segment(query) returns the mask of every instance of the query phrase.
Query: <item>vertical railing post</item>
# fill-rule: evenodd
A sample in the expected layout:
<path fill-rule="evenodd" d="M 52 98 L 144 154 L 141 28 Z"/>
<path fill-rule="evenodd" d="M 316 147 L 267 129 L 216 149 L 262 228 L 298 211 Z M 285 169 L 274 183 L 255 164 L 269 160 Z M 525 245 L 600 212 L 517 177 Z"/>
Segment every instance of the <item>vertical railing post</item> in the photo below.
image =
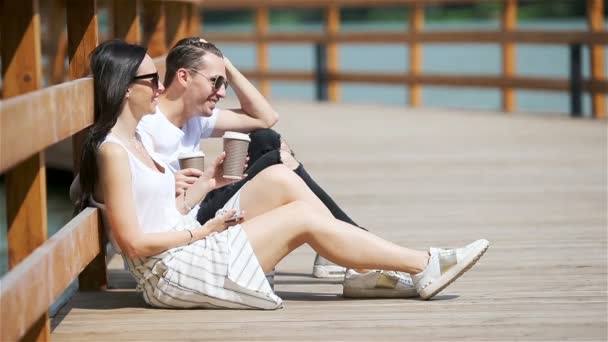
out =
<path fill-rule="evenodd" d="M 152 57 L 156 57 L 164 55 L 167 51 L 166 42 L 166 30 L 165 26 L 166 21 L 165 6 L 164 1 L 150 0 L 146 1 L 142 9 L 144 28 L 144 40 L 143 44 L 148 50 L 148 54 Z"/>
<path fill-rule="evenodd" d="M 166 18 L 166 36 L 168 45 L 166 46 L 169 48 L 173 47 L 180 39 L 185 38 L 188 34 L 188 28 L 189 20 L 187 3 L 177 2 L 168 2 L 165 4 Z"/>
<path fill-rule="evenodd" d="M 423 59 L 423 55 L 422 44 L 417 41 L 417 33 L 422 32 L 424 25 L 424 4 L 420 3 L 415 3 L 410 7 L 409 24 L 409 29 L 412 40 L 409 45 L 409 73 L 415 81 L 409 88 L 409 105 L 413 107 L 417 107 L 421 105 L 422 101 L 422 89 L 417 81 L 417 77 L 422 73 Z"/>
<path fill-rule="evenodd" d="M 328 89 L 328 100 L 334 102 L 340 100 L 340 91 L 339 82 L 331 77 L 339 72 L 339 52 L 337 43 L 334 37 L 340 32 L 340 7 L 336 4 L 330 4 L 326 10 L 325 23 L 325 30 L 327 39 L 326 41 L 327 69 L 329 82 Z"/>
<path fill-rule="evenodd" d="M 505 82 L 515 76 L 516 72 L 516 48 L 515 44 L 509 41 L 502 41 L 502 78 Z M 501 25 L 502 27 L 503 39 L 507 33 L 512 32 L 516 29 L 517 23 L 517 0 L 504 0 Z M 516 108 L 516 95 L 514 89 L 506 85 L 502 87 L 502 110 L 506 112 L 513 112 Z"/>
<path fill-rule="evenodd" d="M 317 101 L 328 101 L 328 81 L 327 58 L 327 49 L 325 44 L 326 43 L 323 42 L 315 44 L 316 75 L 315 82 L 316 97 Z"/>
<path fill-rule="evenodd" d="M 582 117 L 582 86 L 583 78 L 582 74 L 581 51 L 581 44 L 570 44 L 570 100 L 571 117 Z"/>
<path fill-rule="evenodd" d="M 5 173 L 6 178 L 7 234 L 8 246 L 9 268 L 13 268 L 47 240 L 46 174 L 44 153 L 40 152 L 28 158 Z M 42 75 L 41 68 L 41 49 L 39 4 L 38 0 L 1 0 L 0 5 L 2 19 L 0 23 L 3 90 L 4 99 L 30 92 L 40 88 Z M 50 327 L 47 313 L 45 312 L 27 332 L 23 339 L 34 341 L 46 341 L 50 339 Z M 10 146 L 0 146 L 4 150 Z"/>
<path fill-rule="evenodd" d="M 76 79 L 84 77 L 90 74 L 89 60 L 89 56 L 92 51 L 98 44 L 98 26 L 96 0 L 67 0 L 68 55 L 70 63 L 69 67 L 70 73 L 70 79 Z M 105 260 L 105 246 L 100 245 L 100 253 L 83 271 L 79 277 L 79 290 L 84 291 L 100 290 L 107 287 L 107 276 Z M 88 130 L 84 130 L 74 135 L 72 139 L 74 159 L 74 170 L 79 171 L 81 151 Z M 81 124 L 83 128 L 93 123 L 92 107 L 91 109 L 91 115 L 88 116 L 88 121 Z M 100 223 L 98 235 L 102 236 L 102 227 Z M 100 238 L 100 243 L 104 240 Z"/>
<path fill-rule="evenodd" d="M 592 44 L 590 47 L 590 54 L 591 78 L 593 81 L 606 80 L 605 51 L 605 47 L 600 44 Z M 604 4 L 604 0 L 587 0 L 587 11 L 589 31 L 594 32 L 601 32 L 605 30 Z M 592 91 L 592 109 L 594 118 L 606 118 L 606 99 L 605 94 L 599 91 Z"/>
<path fill-rule="evenodd" d="M 122 39 L 129 43 L 135 44 L 139 44 L 141 41 L 140 18 L 139 14 L 140 4 L 140 0 L 133 0 L 129 1 L 119 0 L 113 0 L 114 32 L 116 38 Z"/>
<path fill-rule="evenodd" d="M 257 57 L 257 70 L 260 77 L 258 81 L 260 91 L 265 97 L 269 97 L 271 89 L 269 80 L 265 76 L 269 69 L 268 56 L 268 45 L 263 38 L 268 33 L 269 27 L 269 11 L 268 7 L 258 7 L 256 10 L 256 29 L 257 39 L 256 43 Z"/>
<path fill-rule="evenodd" d="M 45 13 L 47 16 L 45 38 L 52 43 L 46 44 L 46 49 L 45 53 L 49 58 L 46 70 L 43 69 L 44 78 L 47 80 L 49 85 L 53 85 L 61 83 L 65 81 L 65 67 L 64 67 L 66 47 L 66 36 L 64 31 L 65 19 L 65 0 L 48 0 L 40 3 L 41 7 L 41 13 Z"/>
<path fill-rule="evenodd" d="M 196 3 L 190 3 L 189 6 L 189 19 L 188 30 L 190 36 L 200 36 L 202 32 L 202 18 L 200 14 L 200 6 Z"/>

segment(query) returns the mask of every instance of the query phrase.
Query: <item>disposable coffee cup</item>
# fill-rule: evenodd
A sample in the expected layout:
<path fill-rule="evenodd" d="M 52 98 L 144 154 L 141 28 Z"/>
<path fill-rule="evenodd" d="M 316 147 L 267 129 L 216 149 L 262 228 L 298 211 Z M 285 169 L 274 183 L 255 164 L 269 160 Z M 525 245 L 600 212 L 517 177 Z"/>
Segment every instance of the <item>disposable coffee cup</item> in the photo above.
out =
<path fill-rule="evenodd" d="M 241 179 L 243 176 L 249 144 L 251 140 L 248 135 L 236 132 L 232 132 L 228 131 L 223 136 L 223 145 L 226 156 L 223 163 L 223 177 L 229 179 Z"/>
<path fill-rule="evenodd" d="M 204 162 L 205 154 L 199 150 L 194 152 L 186 153 L 179 154 L 178 158 L 180 169 L 192 168 L 197 169 L 204 172 Z"/>

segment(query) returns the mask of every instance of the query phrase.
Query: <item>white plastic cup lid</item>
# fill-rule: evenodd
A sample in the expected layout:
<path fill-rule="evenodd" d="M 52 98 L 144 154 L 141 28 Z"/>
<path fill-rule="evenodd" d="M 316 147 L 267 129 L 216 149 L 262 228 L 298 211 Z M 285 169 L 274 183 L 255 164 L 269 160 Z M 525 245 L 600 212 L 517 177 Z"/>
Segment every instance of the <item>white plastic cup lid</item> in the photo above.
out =
<path fill-rule="evenodd" d="M 222 138 L 227 139 L 231 139 L 242 140 L 250 142 L 251 141 L 250 137 L 246 134 L 240 133 L 238 132 L 226 131 L 223 136 Z"/>
<path fill-rule="evenodd" d="M 178 159 L 182 159 L 198 157 L 205 157 L 205 156 L 204 152 L 200 151 L 194 151 L 190 152 L 182 153 L 178 156 Z"/>

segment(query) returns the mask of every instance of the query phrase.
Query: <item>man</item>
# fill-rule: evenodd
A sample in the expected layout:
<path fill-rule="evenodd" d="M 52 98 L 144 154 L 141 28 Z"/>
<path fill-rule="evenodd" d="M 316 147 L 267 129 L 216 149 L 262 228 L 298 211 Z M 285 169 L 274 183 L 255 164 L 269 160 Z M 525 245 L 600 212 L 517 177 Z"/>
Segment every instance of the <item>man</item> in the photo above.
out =
<path fill-rule="evenodd" d="M 356 225 L 316 183 L 307 173 L 302 165 L 293 157 L 293 153 L 276 132 L 269 130 L 279 120 L 279 115 L 259 92 L 215 46 L 198 37 L 182 39 L 171 50 L 166 58 L 165 90 L 158 100 L 157 113 L 143 117 L 138 129 L 143 143 L 167 163 L 176 176 L 176 192 L 181 193 L 200 176 L 200 171 L 193 169 L 180 170 L 177 159 L 180 154 L 200 150 L 200 139 L 222 136 L 226 131 L 234 131 L 251 134 L 252 141 L 249 148 L 250 166 L 246 172 L 247 178 L 219 189 L 209 194 L 201 204 L 193 210 L 198 212 L 197 219 L 202 223 L 214 216 L 216 211 L 222 207 L 242 185 L 265 167 L 282 162 L 297 173 L 338 219 Z M 333 264 L 317 255 L 313 268 L 313 275 L 317 277 L 340 277 L 344 275 L 344 268 Z M 233 89 L 241 106 L 237 109 L 219 109 L 216 104 L 225 97 L 228 85 Z"/>

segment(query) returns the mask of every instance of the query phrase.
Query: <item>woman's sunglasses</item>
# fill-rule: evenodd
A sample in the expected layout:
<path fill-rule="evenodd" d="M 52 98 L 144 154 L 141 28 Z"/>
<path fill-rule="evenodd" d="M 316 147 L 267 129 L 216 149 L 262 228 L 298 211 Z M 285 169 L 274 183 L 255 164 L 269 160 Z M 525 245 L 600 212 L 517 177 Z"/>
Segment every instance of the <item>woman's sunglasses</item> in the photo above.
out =
<path fill-rule="evenodd" d="M 132 81 L 134 81 L 144 79 L 151 79 L 152 85 L 155 89 L 158 89 L 159 87 L 159 76 L 158 72 L 156 72 L 154 73 L 140 75 L 133 77 Z"/>
<path fill-rule="evenodd" d="M 209 78 L 203 74 L 203 73 L 196 69 L 188 69 L 192 71 L 193 71 L 202 76 L 211 82 L 213 88 L 216 92 L 220 90 L 223 85 L 227 91 L 229 84 L 228 80 L 223 76 L 221 75 Z"/>

